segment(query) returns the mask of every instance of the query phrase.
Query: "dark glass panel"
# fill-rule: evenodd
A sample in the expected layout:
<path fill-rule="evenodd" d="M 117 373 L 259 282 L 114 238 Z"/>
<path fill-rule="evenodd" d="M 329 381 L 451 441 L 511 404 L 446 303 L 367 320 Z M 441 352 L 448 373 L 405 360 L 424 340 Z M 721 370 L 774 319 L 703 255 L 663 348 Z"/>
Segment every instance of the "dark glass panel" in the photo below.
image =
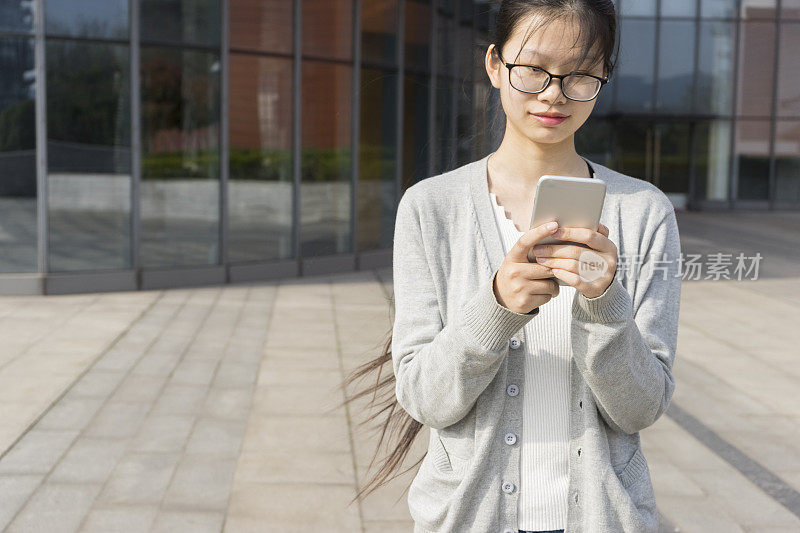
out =
<path fill-rule="evenodd" d="M 617 108 L 626 111 L 648 111 L 652 109 L 653 68 L 655 44 L 655 22 L 639 20 L 621 20 L 621 34 L 619 64 L 616 80 L 617 86 Z"/>
<path fill-rule="evenodd" d="M 358 193 L 358 251 L 388 248 L 392 246 L 395 211 L 397 152 L 396 144 L 397 138 L 397 88 L 398 78 L 396 73 L 382 70 L 362 68 L 360 99 L 361 110 L 360 131 Z"/>
<path fill-rule="evenodd" d="M 143 46 L 141 52 L 142 108 L 142 182 L 141 186 L 142 264 L 148 267 L 218 264 L 219 260 L 219 116 L 220 102 L 219 55 L 215 53 L 148 46 Z"/>
<path fill-rule="evenodd" d="M 46 51 L 47 60 L 48 184 L 49 266 L 50 271 L 69 271 L 131 268 L 130 218 L 131 208 L 130 76 L 129 49 L 128 45 L 48 39 Z"/>
<path fill-rule="evenodd" d="M 301 253 L 303 257 L 353 252 L 350 245 L 351 172 L 352 66 L 322 61 L 304 60 L 302 68 L 302 139 L 301 172 L 302 176 L 300 217 Z"/>
<path fill-rule="evenodd" d="M 45 0 L 46 33 L 56 35 L 96 38 L 128 39 L 129 33 L 129 0 Z"/>
<path fill-rule="evenodd" d="M 735 144 L 734 152 L 738 163 L 738 176 L 737 199 L 768 199 L 768 194 L 770 149 L 769 151 L 770 129 L 770 122 L 766 120 L 739 120 L 736 125 Z"/>
<path fill-rule="evenodd" d="M 350 60 L 352 56 L 352 0 L 302 0 L 302 53 L 306 55 L 334 59 Z"/>
<path fill-rule="evenodd" d="M 229 0 L 230 38 L 230 48 L 234 49 L 284 53 L 292 53 L 293 47 L 293 8 L 292 3 L 285 0 Z"/>
<path fill-rule="evenodd" d="M 576 132 L 575 137 L 575 147 L 577 152 L 582 156 L 589 160 L 605 166 L 613 166 L 613 125 L 609 120 L 602 118 L 590 116 Z"/>
<path fill-rule="evenodd" d="M 621 14 L 624 16 L 655 16 L 656 10 L 656 0 L 624 0 L 621 5 Z"/>
<path fill-rule="evenodd" d="M 706 18 L 732 18 L 736 16 L 738 0 L 701 0 L 701 17 Z"/>
<path fill-rule="evenodd" d="M 431 120 L 429 109 L 430 78 L 427 76 L 408 73 L 404 77 L 403 136 L 403 177 L 402 190 L 404 191 L 410 186 L 430 176 L 428 168 L 430 157 L 429 121 Z"/>
<path fill-rule="evenodd" d="M 367 63 L 371 63 L 386 66 L 396 66 L 397 40 L 397 0 L 362 0 L 362 22 L 361 26 L 362 36 L 362 60 Z"/>
<path fill-rule="evenodd" d="M 660 7 L 661 15 L 667 17 L 695 17 L 696 13 L 696 7 L 697 5 L 696 0 L 662 0 Z"/>
<path fill-rule="evenodd" d="M 293 190 L 292 159 L 292 77 L 285 74 L 292 71 L 291 59 L 255 56 L 250 54 L 231 54 L 229 69 L 229 170 L 228 193 L 229 224 L 228 233 L 228 257 L 231 262 L 259 261 L 289 258 L 293 256 L 292 227 L 292 194 Z"/>
<path fill-rule="evenodd" d="M 220 48 L 220 0 L 140 0 L 141 40 L 146 43 L 171 43 L 205 46 Z"/>
<path fill-rule="evenodd" d="M 775 200 L 784 201 L 800 202 L 800 121 L 778 121 L 776 127 L 775 149 L 776 169 L 776 183 Z"/>
<path fill-rule="evenodd" d="M 661 22 L 658 74 L 657 100 L 656 105 L 659 111 L 691 112 L 694 76 L 695 22 L 665 20 Z"/>
<path fill-rule="evenodd" d="M 663 192 L 676 195 L 676 203 L 684 204 L 689 188 L 689 175 L 690 171 L 689 152 L 690 135 L 688 122 L 661 122 L 654 124 L 654 144 L 653 148 L 654 160 L 654 182 Z"/>
<path fill-rule="evenodd" d="M 38 269 L 37 252 L 37 189 L 34 54 L 34 42 L 32 38 L 0 37 L 0 139 L 0 168 L 2 172 L 0 183 L 0 234 L 3 238 L 0 248 L 0 272 L 34 272 Z"/>
<path fill-rule="evenodd" d="M 30 0 L 3 0 L 0 4 L 0 31 L 9 31 L 32 32 L 34 19 L 34 3 Z"/>
<path fill-rule="evenodd" d="M 431 6 L 412 0 L 408 0 L 406 4 L 405 52 L 405 69 L 428 72 L 430 67 L 431 27 Z"/>

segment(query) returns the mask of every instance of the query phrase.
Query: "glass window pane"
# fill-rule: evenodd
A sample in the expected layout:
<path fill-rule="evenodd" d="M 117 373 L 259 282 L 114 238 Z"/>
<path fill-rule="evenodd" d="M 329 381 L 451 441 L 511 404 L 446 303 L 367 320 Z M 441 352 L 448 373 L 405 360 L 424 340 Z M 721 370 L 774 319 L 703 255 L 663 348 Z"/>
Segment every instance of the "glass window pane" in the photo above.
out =
<path fill-rule="evenodd" d="M 189 2 L 182 0 L 140 0 L 141 38 L 143 42 L 158 43 L 176 43 L 198 45 L 219 48 L 220 44 L 220 0 L 196 0 Z"/>
<path fill-rule="evenodd" d="M 434 171 L 438 173 L 455 168 L 454 141 L 452 127 L 452 117 L 455 110 L 453 108 L 453 83 L 451 78 L 438 76 L 435 89 L 436 93 L 436 110 L 435 135 L 436 141 L 435 148 L 437 157 L 436 164 Z"/>
<path fill-rule="evenodd" d="M 800 56 L 793 51 L 800 50 L 800 23 L 785 23 L 781 25 L 780 39 L 778 76 L 778 98 L 776 111 L 778 116 L 793 117 L 800 117 Z"/>
<path fill-rule="evenodd" d="M 283 53 L 293 53 L 293 3 L 282 0 L 229 0 L 230 38 L 230 49 L 236 49 Z"/>
<path fill-rule="evenodd" d="M 738 0 L 701 0 L 701 17 L 708 18 L 732 18 L 736 16 L 737 4 Z"/>
<path fill-rule="evenodd" d="M 429 68 L 430 55 L 431 13 L 430 5 L 426 5 L 412 0 L 408 0 L 406 4 L 405 50 L 405 61 L 406 69 L 427 72 Z"/>
<path fill-rule="evenodd" d="M 45 6 L 46 33 L 50 34 L 96 38 L 104 38 L 127 39 L 129 34 L 129 23 L 128 0 L 46 0 Z"/>
<path fill-rule="evenodd" d="M 358 191 L 358 251 L 388 248 L 392 246 L 395 212 L 395 199 L 397 156 L 396 150 L 397 130 L 397 88 L 398 78 L 396 72 L 362 68 L 360 102 L 361 107 Z"/>
<path fill-rule="evenodd" d="M 729 197 L 729 187 L 731 174 L 730 159 L 731 121 L 727 120 L 699 121 L 696 126 L 695 139 L 695 194 L 698 199 L 727 201 Z"/>
<path fill-rule="evenodd" d="M 766 117 L 771 115 L 774 71 L 775 37 L 775 24 L 767 22 L 742 22 L 740 28 L 739 75 L 737 114 L 751 116 L 762 116 Z"/>
<path fill-rule="evenodd" d="M 589 160 L 605 166 L 613 166 L 613 124 L 607 119 L 594 116 L 590 116 L 582 126 L 576 131 L 575 138 L 575 147 L 577 152 L 582 156 Z"/>
<path fill-rule="evenodd" d="M 740 11 L 742 19 L 774 19 L 776 14 L 776 8 L 777 0 L 741 0 L 741 6 Z"/>
<path fill-rule="evenodd" d="M 220 103 L 219 56 L 215 53 L 159 47 L 143 46 L 141 51 L 142 147 L 141 217 L 142 231 L 141 257 L 143 265 L 149 267 L 218 264 L 219 259 L 219 111 Z"/>
<path fill-rule="evenodd" d="M 775 143 L 776 173 L 776 183 L 775 200 L 780 201 L 800 202 L 800 121 L 778 121 L 777 126 Z"/>
<path fill-rule="evenodd" d="M 34 272 L 38 269 L 37 252 L 37 192 L 34 54 L 34 42 L 32 38 L 2 37 L 0 41 L 0 106 L 0 166 L 2 173 L 0 184 L 0 233 L 3 237 L 0 249 L 0 272 Z"/>
<path fill-rule="evenodd" d="M 690 135 L 688 122 L 659 122 L 654 124 L 654 136 L 653 151 L 657 156 L 654 160 L 654 172 L 655 176 L 654 183 L 664 192 L 670 194 L 675 204 L 682 206 L 686 204 L 686 198 L 689 188 L 689 144 Z"/>
<path fill-rule="evenodd" d="M 302 51 L 304 55 L 327 58 L 348 60 L 352 58 L 352 0 L 302 0 Z"/>
<path fill-rule="evenodd" d="M 785 20 L 790 19 L 800 19 L 800 0 L 782 0 L 781 4 L 782 8 L 781 13 L 781 19 Z"/>
<path fill-rule="evenodd" d="M 694 17 L 696 14 L 696 0 L 667 0 L 669 1 L 662 0 L 660 10 L 661 8 L 661 15 L 671 17 Z"/>
<path fill-rule="evenodd" d="M 34 9 L 33 4 L 30 0 L 3 0 L 0 4 L 0 31 L 12 31 L 31 32 L 33 28 Z"/>
<path fill-rule="evenodd" d="M 130 142 L 129 47 L 125 45 L 48 39 L 46 51 L 47 58 L 48 184 L 49 270 L 54 271 L 68 271 L 130 268 L 131 159 Z"/>
<path fill-rule="evenodd" d="M 655 16 L 656 0 L 623 0 L 621 4 L 621 15 L 626 16 Z"/>
<path fill-rule="evenodd" d="M 403 176 L 402 191 L 421 180 L 429 177 L 428 168 L 430 154 L 429 129 L 429 102 L 430 80 L 429 76 L 406 73 L 404 80 L 403 131 Z"/>
<path fill-rule="evenodd" d="M 616 131 L 617 170 L 621 173 L 647 181 L 652 181 L 652 174 L 650 166 L 650 158 L 648 154 L 652 149 L 652 128 L 650 122 L 635 120 L 624 120 L 614 123 Z"/>
<path fill-rule="evenodd" d="M 736 125 L 735 154 L 738 165 L 738 176 L 737 199 L 768 199 L 769 171 L 770 150 L 769 152 L 770 122 L 766 120 L 739 120 Z"/>
<path fill-rule="evenodd" d="M 652 97 L 655 39 L 655 22 L 640 20 L 621 20 L 621 49 L 619 57 L 617 80 L 617 100 L 619 109 L 627 111 L 637 111 L 650 110 L 653 104 Z"/>
<path fill-rule="evenodd" d="M 292 77 L 285 74 L 292 71 L 292 59 L 254 56 L 250 54 L 231 54 L 229 69 L 229 167 L 228 196 L 229 221 L 228 238 L 228 257 L 231 262 L 260 261 L 293 257 L 292 220 L 293 167 L 292 162 Z"/>
<path fill-rule="evenodd" d="M 364 62 L 389 66 L 396 66 L 397 36 L 397 0 L 362 0 L 362 58 Z"/>
<path fill-rule="evenodd" d="M 670 21 L 666 20 L 661 23 L 658 73 L 657 104 L 658 109 L 664 111 L 670 111 L 691 112 L 692 103 L 694 68 L 694 53 L 695 23 L 684 21 Z"/>
<path fill-rule="evenodd" d="M 352 252 L 350 244 L 351 172 L 352 66 L 322 61 L 304 60 L 302 68 L 302 141 L 301 172 L 302 176 L 300 217 L 301 253 L 303 257 L 327 255 Z"/>
<path fill-rule="evenodd" d="M 732 112 L 734 37 L 734 23 L 719 21 L 700 21 L 700 40 L 698 77 L 695 110 L 700 113 L 707 114 L 715 114 L 729 116 Z"/>

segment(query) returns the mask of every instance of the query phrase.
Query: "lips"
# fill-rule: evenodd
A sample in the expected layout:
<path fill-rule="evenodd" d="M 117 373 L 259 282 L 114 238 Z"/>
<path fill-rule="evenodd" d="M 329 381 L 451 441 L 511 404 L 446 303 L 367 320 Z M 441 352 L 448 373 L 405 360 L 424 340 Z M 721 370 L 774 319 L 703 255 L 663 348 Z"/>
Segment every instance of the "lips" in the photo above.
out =
<path fill-rule="evenodd" d="M 536 116 L 548 117 L 555 118 L 565 118 L 568 116 L 560 113 L 530 113 Z"/>

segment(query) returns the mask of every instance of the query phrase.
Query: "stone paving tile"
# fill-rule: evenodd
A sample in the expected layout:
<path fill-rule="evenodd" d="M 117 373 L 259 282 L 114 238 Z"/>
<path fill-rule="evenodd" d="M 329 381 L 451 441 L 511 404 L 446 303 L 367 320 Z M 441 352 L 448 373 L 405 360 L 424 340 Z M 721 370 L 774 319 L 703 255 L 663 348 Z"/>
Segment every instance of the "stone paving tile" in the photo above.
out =
<path fill-rule="evenodd" d="M 17 513 L 25 504 L 39 485 L 45 475 L 22 475 L 0 474 L 0 531 L 5 531 L 5 528 Z"/>
<path fill-rule="evenodd" d="M 181 457 L 180 453 L 129 453 L 124 456 L 113 471 L 98 497 L 98 501 L 102 504 L 159 504 L 163 498 L 170 481 L 173 472 Z"/>
<path fill-rule="evenodd" d="M 49 483 L 41 486 L 9 525 L 4 533 L 61 532 L 67 532 L 76 531 L 88 511 L 100 488 L 98 484 L 71 484 Z"/>
<path fill-rule="evenodd" d="M 184 510 L 190 508 L 201 511 L 217 511 L 222 512 L 226 510 L 230 494 L 232 481 L 236 468 L 236 457 L 231 457 L 201 453 L 186 453 L 177 467 L 168 489 L 163 499 L 163 507 L 167 509 L 179 508 Z"/>
<path fill-rule="evenodd" d="M 105 482 L 123 455 L 127 444 L 127 440 L 121 439 L 112 439 L 92 438 L 80 436 L 49 475 L 48 482 L 67 483 L 94 483 L 101 484 Z"/>
<path fill-rule="evenodd" d="M 47 430 L 33 429 L 23 436 L 17 444 L 0 459 L 0 474 L 44 474 L 48 473 L 73 442 L 80 432 L 76 430 Z"/>
<path fill-rule="evenodd" d="M 130 450 L 136 452 L 159 452 L 174 453 L 181 452 L 184 448 L 195 423 L 195 415 L 152 415 L 146 419 L 130 446 Z"/>
<path fill-rule="evenodd" d="M 245 421 L 233 420 L 223 420 L 211 418 L 199 418 L 195 424 L 194 429 L 186 447 L 186 453 L 199 453 L 216 454 L 220 456 L 235 458 L 239 452 L 246 427 Z"/>
<path fill-rule="evenodd" d="M 148 533 L 158 513 L 158 506 L 152 505 L 150 506 L 120 506 L 98 507 L 91 510 L 80 529 L 80 533 Z"/>
<path fill-rule="evenodd" d="M 180 511 L 162 511 L 158 515 L 150 533 L 219 533 L 222 529 L 225 516 L 224 512 Z"/>

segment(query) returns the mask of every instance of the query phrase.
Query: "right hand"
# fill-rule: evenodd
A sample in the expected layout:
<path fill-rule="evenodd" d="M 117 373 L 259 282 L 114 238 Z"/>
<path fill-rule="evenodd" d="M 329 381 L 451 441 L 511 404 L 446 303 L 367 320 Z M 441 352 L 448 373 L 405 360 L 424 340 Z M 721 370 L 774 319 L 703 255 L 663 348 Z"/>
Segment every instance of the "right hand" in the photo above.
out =
<path fill-rule="evenodd" d="M 552 298 L 559 294 L 559 286 L 550 267 L 528 261 L 528 251 L 544 238 L 557 230 L 558 226 L 548 229 L 547 222 L 529 230 L 523 234 L 509 251 L 499 269 L 495 278 L 493 289 L 498 302 L 506 308 L 515 312 L 525 314 L 546 303 Z"/>

